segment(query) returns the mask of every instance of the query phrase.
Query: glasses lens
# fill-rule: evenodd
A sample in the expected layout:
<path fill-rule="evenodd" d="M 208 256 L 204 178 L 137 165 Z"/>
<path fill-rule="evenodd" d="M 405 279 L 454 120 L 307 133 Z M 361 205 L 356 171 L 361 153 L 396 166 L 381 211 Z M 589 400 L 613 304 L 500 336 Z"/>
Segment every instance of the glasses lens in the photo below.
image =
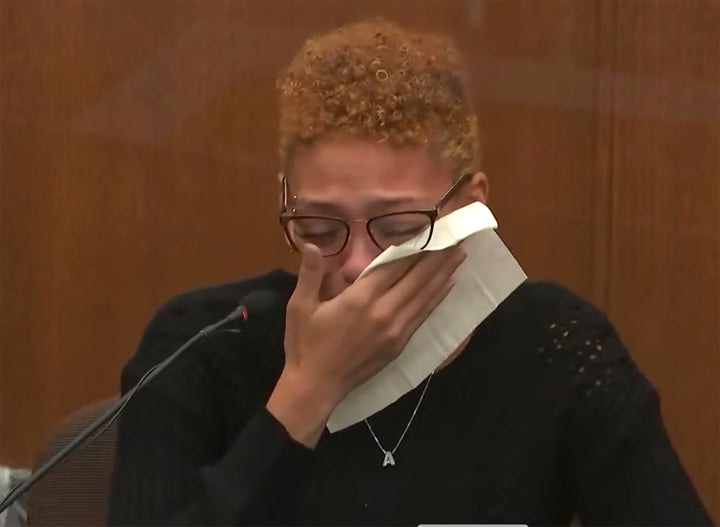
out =
<path fill-rule="evenodd" d="M 340 252 L 345 244 L 348 237 L 348 226 L 342 221 L 330 218 L 300 217 L 298 218 L 292 218 L 287 222 L 286 227 L 288 236 L 293 244 L 298 250 L 302 251 L 302 246 L 308 244 L 312 244 L 318 247 L 325 257 Z"/>
<path fill-rule="evenodd" d="M 429 240 L 430 234 L 431 218 L 424 214 L 413 212 L 407 212 L 387 215 L 375 218 L 369 222 L 368 227 L 370 234 L 377 245 L 383 250 L 395 245 L 399 245 L 417 237 L 417 245 L 420 247 L 425 246 Z"/>

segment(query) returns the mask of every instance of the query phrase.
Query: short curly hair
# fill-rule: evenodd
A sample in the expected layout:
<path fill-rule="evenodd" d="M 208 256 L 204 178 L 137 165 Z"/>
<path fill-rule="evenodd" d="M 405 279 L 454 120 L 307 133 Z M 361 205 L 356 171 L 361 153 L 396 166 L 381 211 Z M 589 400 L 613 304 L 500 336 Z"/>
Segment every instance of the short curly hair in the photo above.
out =
<path fill-rule="evenodd" d="M 477 170 L 481 161 L 477 121 L 469 96 L 467 75 L 458 52 L 450 40 L 439 35 L 411 32 L 383 18 L 374 18 L 341 27 L 329 33 L 309 38 L 277 81 L 279 112 L 279 150 L 281 166 L 286 167 L 298 147 L 309 146 L 319 140 L 331 137 L 350 137 L 387 142 L 394 146 L 424 146 L 450 162 L 456 176 Z"/>

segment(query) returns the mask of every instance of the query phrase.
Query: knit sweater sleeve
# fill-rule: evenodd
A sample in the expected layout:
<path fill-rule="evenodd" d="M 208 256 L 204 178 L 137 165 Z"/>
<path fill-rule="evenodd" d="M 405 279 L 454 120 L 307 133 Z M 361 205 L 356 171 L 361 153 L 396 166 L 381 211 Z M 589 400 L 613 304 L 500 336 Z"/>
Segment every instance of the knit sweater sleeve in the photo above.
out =
<path fill-rule="evenodd" d="M 209 338 L 189 350 L 159 376 L 136 394 L 119 420 L 115 464 L 110 490 L 108 525 L 231 525 L 284 523 L 283 514 L 311 459 L 311 451 L 291 438 L 284 427 L 262 405 L 240 401 L 233 413 L 233 431 L 228 430 L 224 412 L 228 411 L 216 389 L 219 382 L 211 361 L 206 360 L 212 349 L 213 337 Z M 175 316 L 166 309 L 151 322 L 136 354 L 124 368 L 122 379 L 123 392 L 127 392 L 151 366 L 178 347 L 190 336 L 187 327 L 195 331 L 208 322 L 221 317 L 214 313 L 206 315 L 209 320 L 189 320 L 183 316 Z"/>
<path fill-rule="evenodd" d="M 570 489 L 573 493 L 577 516 L 583 525 L 708 525 L 712 523 L 670 441 L 662 419 L 657 392 L 636 366 L 615 330 L 602 312 L 579 298 L 572 297 L 564 309 L 548 326 L 548 339 L 540 351 L 569 380 L 570 408 L 566 425 L 565 449 Z"/>

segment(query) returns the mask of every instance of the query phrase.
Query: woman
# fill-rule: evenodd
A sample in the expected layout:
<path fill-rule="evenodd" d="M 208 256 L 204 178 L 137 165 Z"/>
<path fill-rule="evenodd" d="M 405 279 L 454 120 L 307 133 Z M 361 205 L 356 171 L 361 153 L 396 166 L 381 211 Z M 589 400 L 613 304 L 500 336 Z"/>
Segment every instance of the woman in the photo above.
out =
<path fill-rule="evenodd" d="M 526 282 L 492 313 L 439 369 L 414 390 L 364 422 L 332 434 L 325 431 L 326 420 L 346 394 L 395 359 L 412 334 L 453 287 L 452 274 L 465 257 L 460 247 L 384 266 L 355 284 L 355 279 L 382 250 L 422 231 L 438 216 L 487 197 L 488 182 L 480 167 L 477 128 L 458 54 L 449 42 L 439 37 L 412 33 L 383 20 L 370 20 L 309 40 L 278 81 L 283 201 L 281 220 L 288 241 L 303 257 L 298 278 L 280 271 L 176 298 L 157 314 L 123 373 L 123 391 L 130 389 L 147 370 L 207 323 L 222 318 L 247 291 L 271 288 L 287 301 L 287 309 L 250 324 L 245 332 L 224 331 L 205 340 L 139 394 L 121 418 L 109 516 L 112 525 L 188 524 L 383 525 L 522 523 L 531 525 L 568 524 L 574 516 L 585 524 L 709 524 L 710 520 L 671 446 L 661 419 L 656 392 L 637 368 L 603 313 L 557 284 Z"/>

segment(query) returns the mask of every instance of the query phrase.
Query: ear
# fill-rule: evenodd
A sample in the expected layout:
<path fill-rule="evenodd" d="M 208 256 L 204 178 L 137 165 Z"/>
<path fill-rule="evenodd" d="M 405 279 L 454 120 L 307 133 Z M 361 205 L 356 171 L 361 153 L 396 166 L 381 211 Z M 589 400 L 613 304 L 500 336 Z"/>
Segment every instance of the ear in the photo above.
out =
<path fill-rule="evenodd" d="M 475 172 L 469 182 L 468 187 L 468 191 L 473 200 L 486 204 L 488 203 L 489 189 L 489 182 L 487 176 L 482 172 Z"/>

